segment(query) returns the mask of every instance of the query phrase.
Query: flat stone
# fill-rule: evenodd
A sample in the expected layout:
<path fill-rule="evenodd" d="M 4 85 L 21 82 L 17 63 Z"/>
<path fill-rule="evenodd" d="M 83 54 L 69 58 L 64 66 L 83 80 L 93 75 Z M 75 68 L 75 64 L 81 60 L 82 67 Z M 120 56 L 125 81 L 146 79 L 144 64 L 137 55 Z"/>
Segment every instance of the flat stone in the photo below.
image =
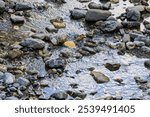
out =
<path fill-rule="evenodd" d="M 111 17 L 111 12 L 106 10 L 105 10 L 92 9 L 88 10 L 88 11 L 86 15 L 85 20 L 88 21 L 95 22 L 101 20 L 106 20 L 110 15 Z"/>
<path fill-rule="evenodd" d="M 108 77 L 102 73 L 97 71 L 92 71 L 91 74 L 96 82 L 99 83 L 106 83 L 110 81 L 109 77 Z"/>
<path fill-rule="evenodd" d="M 21 42 L 21 44 L 22 46 L 34 49 L 43 49 L 45 46 L 45 42 L 39 39 L 28 38 L 24 40 Z"/>

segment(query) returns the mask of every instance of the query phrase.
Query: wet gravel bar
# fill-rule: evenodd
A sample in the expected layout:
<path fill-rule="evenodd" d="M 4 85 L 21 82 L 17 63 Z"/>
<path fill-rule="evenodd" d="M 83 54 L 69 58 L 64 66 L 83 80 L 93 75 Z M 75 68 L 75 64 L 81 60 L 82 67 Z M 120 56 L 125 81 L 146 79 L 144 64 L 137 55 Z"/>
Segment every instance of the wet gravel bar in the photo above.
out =
<path fill-rule="evenodd" d="M 150 0 L 0 0 L 0 99 L 3 100 L 149 100 L 150 98 Z"/>

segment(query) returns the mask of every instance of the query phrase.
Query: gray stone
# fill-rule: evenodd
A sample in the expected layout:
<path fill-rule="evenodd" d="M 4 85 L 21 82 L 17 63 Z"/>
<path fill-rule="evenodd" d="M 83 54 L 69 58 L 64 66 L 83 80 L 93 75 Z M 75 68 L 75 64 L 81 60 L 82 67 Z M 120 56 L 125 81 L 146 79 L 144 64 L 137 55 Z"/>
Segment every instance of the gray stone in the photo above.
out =
<path fill-rule="evenodd" d="M 15 82 L 15 76 L 12 74 L 7 72 L 5 73 L 4 73 L 3 77 L 2 77 L 4 81 L 5 84 L 11 84 Z"/>
<path fill-rule="evenodd" d="M 52 93 L 51 97 L 56 99 L 57 100 L 66 100 L 68 96 L 68 94 L 64 92 L 58 92 L 53 94 Z"/>
<path fill-rule="evenodd" d="M 100 28 L 102 31 L 111 33 L 112 32 L 117 31 L 119 28 L 119 22 L 118 22 L 115 20 L 107 20 L 109 21 L 105 21 L 103 25 L 102 23 L 102 26 Z"/>
<path fill-rule="evenodd" d="M 39 39 L 28 38 L 24 40 L 21 42 L 21 44 L 22 46 L 34 49 L 43 49 L 45 46 L 45 42 Z"/>
<path fill-rule="evenodd" d="M 45 63 L 47 68 L 57 68 L 55 69 L 60 68 L 65 68 L 66 64 L 66 61 L 64 59 L 60 58 L 55 58 L 57 59 L 52 59 L 45 62 L 47 63 Z"/>
<path fill-rule="evenodd" d="M 106 83 L 110 81 L 109 77 L 108 77 L 102 73 L 101 72 L 93 71 L 92 70 L 91 74 L 96 82 L 99 83 Z"/>
<path fill-rule="evenodd" d="M 150 60 L 146 60 L 144 63 L 144 66 L 149 69 L 150 69 Z"/>
<path fill-rule="evenodd" d="M 78 19 L 85 18 L 87 11 L 88 10 L 79 9 L 75 9 L 70 12 L 71 13 L 71 17 L 74 19 Z"/>
<path fill-rule="evenodd" d="M 24 16 L 19 16 L 12 14 L 10 18 L 10 21 L 11 19 L 12 23 L 17 24 L 22 24 L 26 21 L 25 20 Z"/>
<path fill-rule="evenodd" d="M 104 66 L 111 71 L 116 71 L 120 69 L 121 65 L 117 63 L 106 63 Z"/>
<path fill-rule="evenodd" d="M 0 14 L 4 12 L 5 10 L 5 2 L 2 0 L 0 0 Z"/>
<path fill-rule="evenodd" d="M 76 98 L 84 99 L 87 95 L 86 93 L 77 91 L 72 91 L 68 90 L 67 92 L 71 97 Z"/>
<path fill-rule="evenodd" d="M 110 15 L 111 17 L 111 12 L 106 10 L 105 10 L 92 9 L 88 10 L 88 11 L 86 15 L 85 20 L 88 21 L 95 22 L 101 20 L 106 20 Z"/>
<path fill-rule="evenodd" d="M 136 10 L 132 9 L 131 8 L 128 12 L 127 10 L 127 20 L 130 21 L 139 21 L 141 16 L 140 12 Z"/>
<path fill-rule="evenodd" d="M 28 79 L 21 77 L 17 79 L 17 82 L 22 86 L 27 86 L 31 83 L 30 82 Z"/>
<path fill-rule="evenodd" d="M 32 8 L 29 4 L 25 3 L 17 3 L 15 7 L 15 10 L 18 11 L 22 11 L 31 10 Z"/>

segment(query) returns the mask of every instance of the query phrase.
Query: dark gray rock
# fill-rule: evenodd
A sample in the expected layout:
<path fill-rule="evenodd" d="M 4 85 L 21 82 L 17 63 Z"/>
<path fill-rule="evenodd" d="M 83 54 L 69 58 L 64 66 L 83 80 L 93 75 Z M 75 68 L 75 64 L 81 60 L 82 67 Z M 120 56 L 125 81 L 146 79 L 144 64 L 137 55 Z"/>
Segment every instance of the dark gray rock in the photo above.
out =
<path fill-rule="evenodd" d="M 88 4 L 88 7 L 91 9 L 103 9 L 103 5 L 102 4 L 98 4 L 94 2 L 92 2 Z"/>
<path fill-rule="evenodd" d="M 92 9 L 88 10 L 88 11 L 86 15 L 85 20 L 88 21 L 95 22 L 101 20 L 106 20 L 110 15 L 111 17 L 111 12 L 106 10 L 105 10 Z"/>
<path fill-rule="evenodd" d="M 57 100 L 66 100 L 68 96 L 68 94 L 64 92 L 58 92 L 53 94 L 52 93 L 51 98 L 53 98 Z"/>
<path fill-rule="evenodd" d="M 18 11 L 22 11 L 31 10 L 32 8 L 29 4 L 25 3 L 17 3 L 15 7 L 15 10 Z"/>
<path fill-rule="evenodd" d="M 150 69 L 150 60 L 146 60 L 144 63 L 144 66 L 149 69 Z"/>
<path fill-rule="evenodd" d="M 25 20 L 24 16 L 11 15 L 10 21 L 11 19 L 12 23 L 17 24 L 22 24 L 26 21 Z"/>
<path fill-rule="evenodd" d="M 120 69 L 121 65 L 117 63 L 106 63 L 104 66 L 111 71 L 116 71 Z"/>
<path fill-rule="evenodd" d="M 2 77 L 5 84 L 11 84 L 15 82 L 15 76 L 12 74 L 7 72 L 5 73 L 4 74 Z"/>
<path fill-rule="evenodd" d="M 139 21 L 141 17 L 141 15 L 139 11 L 132 9 L 131 9 L 127 11 L 127 20 L 130 21 Z"/>
<path fill-rule="evenodd" d="M 47 68 L 54 68 L 58 69 L 59 68 L 64 69 L 66 65 L 66 61 L 64 59 L 60 58 L 55 58 L 57 59 L 54 59 L 46 61 L 46 63 L 45 63 Z"/>
<path fill-rule="evenodd" d="M 132 28 L 131 29 L 133 28 L 138 29 L 136 28 L 140 28 L 140 22 L 134 21 L 123 21 L 122 24 L 124 28 L 130 28 L 128 29 Z"/>
<path fill-rule="evenodd" d="M 75 9 L 71 11 L 70 10 L 71 16 L 73 19 L 78 19 L 85 18 L 87 11 L 88 10 L 79 9 Z"/>
<path fill-rule="evenodd" d="M 5 10 L 5 5 L 6 5 L 4 1 L 2 0 L 0 0 L 0 14 L 4 12 Z"/>
<path fill-rule="evenodd" d="M 102 23 L 102 26 L 100 28 L 102 31 L 111 33 L 112 32 L 117 31 L 119 28 L 119 22 L 115 20 L 107 20 L 109 21 L 105 21 L 103 25 Z"/>
<path fill-rule="evenodd" d="M 21 44 L 22 46 L 34 49 L 43 49 L 45 46 L 45 42 L 39 39 L 28 38 L 24 40 L 21 42 Z"/>
<path fill-rule="evenodd" d="M 30 82 L 28 79 L 21 77 L 17 79 L 17 82 L 22 86 L 27 86 L 31 83 Z"/>
<path fill-rule="evenodd" d="M 77 0 L 82 3 L 89 2 L 92 0 Z"/>

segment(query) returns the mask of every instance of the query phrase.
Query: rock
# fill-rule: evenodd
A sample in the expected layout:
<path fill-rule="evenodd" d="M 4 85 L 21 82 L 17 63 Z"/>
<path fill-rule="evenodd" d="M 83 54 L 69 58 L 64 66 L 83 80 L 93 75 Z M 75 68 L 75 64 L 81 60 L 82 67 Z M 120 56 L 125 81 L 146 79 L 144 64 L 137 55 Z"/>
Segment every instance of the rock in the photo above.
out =
<path fill-rule="evenodd" d="M 18 98 L 13 96 L 11 97 L 6 97 L 5 100 L 18 100 Z"/>
<path fill-rule="evenodd" d="M 146 37 L 144 37 L 140 36 L 142 37 L 138 36 L 135 38 L 134 37 L 134 41 L 139 41 L 144 42 L 146 46 L 150 46 L 150 39 Z"/>
<path fill-rule="evenodd" d="M 141 5 L 136 5 L 138 6 L 129 7 L 128 6 L 127 11 L 132 10 L 132 9 L 137 11 L 141 12 L 141 13 L 145 11 L 145 6 Z"/>
<path fill-rule="evenodd" d="M 135 46 L 140 47 L 145 46 L 145 43 L 141 41 L 134 41 L 133 44 L 134 42 Z"/>
<path fill-rule="evenodd" d="M 111 0 L 109 1 L 115 4 L 119 3 L 119 0 Z"/>
<path fill-rule="evenodd" d="M 41 80 L 40 83 L 40 85 L 46 87 L 44 86 L 48 86 L 50 83 L 50 81 L 43 79 L 45 80 Z"/>
<path fill-rule="evenodd" d="M 15 76 L 12 74 L 7 72 L 5 73 L 4 74 L 2 77 L 5 84 L 11 84 L 15 82 Z"/>
<path fill-rule="evenodd" d="M 98 4 L 94 2 L 92 2 L 88 4 L 88 7 L 91 9 L 103 9 L 103 5 L 102 4 Z"/>
<path fill-rule="evenodd" d="M 135 49 L 136 45 L 135 47 L 135 43 L 131 42 L 127 42 L 126 45 L 126 47 L 130 50 Z"/>
<path fill-rule="evenodd" d="M 131 9 L 127 11 L 127 20 L 130 21 L 139 21 L 141 17 L 141 15 L 139 11 L 132 9 Z"/>
<path fill-rule="evenodd" d="M 59 17 L 55 18 L 57 19 L 53 19 L 49 21 L 54 25 L 54 27 L 58 29 L 63 28 L 67 27 L 66 26 L 65 21 L 64 23 L 63 18 Z"/>
<path fill-rule="evenodd" d="M 5 99 L 6 97 L 6 92 L 2 91 L 0 91 L 0 97 L 1 99 Z"/>
<path fill-rule="evenodd" d="M 96 82 L 99 83 L 106 83 L 110 81 L 109 77 L 108 77 L 102 73 L 101 72 L 93 71 L 92 70 L 91 74 Z"/>
<path fill-rule="evenodd" d="M 111 71 L 116 71 L 120 69 L 121 65 L 117 63 L 112 63 L 114 64 L 110 63 L 106 63 L 104 66 Z"/>
<path fill-rule="evenodd" d="M 68 90 L 67 92 L 71 97 L 75 98 L 79 98 L 84 99 L 87 95 L 87 94 L 83 92 L 73 91 Z"/>
<path fill-rule="evenodd" d="M 128 22 L 124 21 L 120 24 L 122 24 L 124 28 L 130 28 L 128 29 L 132 28 L 131 29 L 133 28 L 138 29 L 136 28 L 140 28 L 140 22 L 134 21 L 126 21 Z"/>
<path fill-rule="evenodd" d="M 92 0 L 77 0 L 82 3 L 89 2 Z"/>
<path fill-rule="evenodd" d="M 144 84 L 148 82 L 148 81 L 143 79 L 139 77 L 134 77 L 135 80 L 137 84 Z"/>
<path fill-rule="evenodd" d="M 56 58 L 56 59 L 47 60 L 46 63 L 45 63 L 47 68 L 52 68 L 50 69 L 55 68 L 57 69 L 60 68 L 64 69 L 66 65 L 66 61 L 64 59 L 60 58 Z"/>
<path fill-rule="evenodd" d="M 49 41 L 55 46 L 63 45 L 67 40 L 68 39 L 68 35 L 61 34 L 59 35 L 53 36 L 49 36 L 48 41 Z"/>
<path fill-rule="evenodd" d="M 64 43 L 64 47 L 65 46 L 69 48 L 76 48 L 76 44 L 72 41 L 67 41 Z"/>
<path fill-rule="evenodd" d="M 45 46 L 45 42 L 39 39 L 27 38 L 21 42 L 21 44 L 22 46 L 34 49 L 43 49 Z"/>
<path fill-rule="evenodd" d="M 66 100 L 68 96 L 68 94 L 64 92 L 58 92 L 53 94 L 52 93 L 51 97 L 56 99 L 57 100 Z"/>
<path fill-rule="evenodd" d="M 130 42 L 131 40 L 130 35 L 128 34 L 124 34 L 123 36 L 123 40 L 122 38 L 123 42 Z"/>
<path fill-rule="evenodd" d="M 118 30 L 119 28 L 119 23 L 115 20 L 107 20 L 109 21 L 105 21 L 104 24 L 101 25 L 100 29 L 104 32 L 109 32 L 110 33 Z"/>
<path fill-rule="evenodd" d="M 87 11 L 88 10 L 79 9 L 75 9 L 70 11 L 72 19 L 73 18 L 74 19 L 78 19 L 85 18 Z"/>
<path fill-rule="evenodd" d="M 2 64 L 0 64 L 0 71 L 2 72 L 6 72 L 7 70 L 7 66 Z"/>
<path fill-rule="evenodd" d="M 150 47 L 144 46 L 141 47 L 142 52 L 143 52 L 149 55 L 150 53 Z"/>
<path fill-rule="evenodd" d="M 57 29 L 52 25 L 49 26 L 45 28 L 49 33 L 57 33 L 58 31 L 58 29 Z"/>
<path fill-rule="evenodd" d="M 25 20 L 24 16 L 19 16 L 12 14 L 10 18 L 10 20 L 11 20 L 13 24 L 22 24 L 26 21 Z"/>
<path fill-rule="evenodd" d="M 30 82 L 28 79 L 21 77 L 17 79 L 17 81 L 20 85 L 21 86 L 27 86 L 31 83 Z"/>
<path fill-rule="evenodd" d="M 144 66 L 149 69 L 150 69 L 150 60 L 146 60 L 144 63 Z"/>
<path fill-rule="evenodd" d="M 4 73 L 0 71 L 0 79 L 2 79 L 4 74 Z"/>
<path fill-rule="evenodd" d="M 89 52 L 91 54 L 96 54 L 96 52 L 93 48 L 87 47 L 82 47 L 82 50 L 85 51 Z"/>
<path fill-rule="evenodd" d="M 118 77 L 113 80 L 119 83 L 122 84 L 123 80 L 122 78 Z"/>
<path fill-rule="evenodd" d="M 12 59 L 19 58 L 23 55 L 23 51 L 22 51 L 18 49 L 14 49 L 8 52 L 8 58 Z"/>
<path fill-rule="evenodd" d="M 85 20 L 88 21 L 95 22 L 101 20 L 106 20 L 110 15 L 111 17 L 111 12 L 106 10 L 105 10 L 92 9 L 88 10 L 88 11 L 86 15 Z"/>
<path fill-rule="evenodd" d="M 32 8 L 29 4 L 25 3 L 17 3 L 15 7 L 16 12 L 17 11 L 21 11 L 32 10 Z"/>
<path fill-rule="evenodd" d="M 44 33 L 36 33 L 31 36 L 31 37 L 36 39 L 40 39 L 43 40 L 48 37 L 48 35 Z"/>
<path fill-rule="evenodd" d="M 150 13 L 150 6 L 149 6 L 144 9 L 149 13 Z"/>
<path fill-rule="evenodd" d="M 2 0 L 0 0 L 0 14 L 2 14 L 5 10 L 5 5 L 6 5 L 4 1 Z"/>

